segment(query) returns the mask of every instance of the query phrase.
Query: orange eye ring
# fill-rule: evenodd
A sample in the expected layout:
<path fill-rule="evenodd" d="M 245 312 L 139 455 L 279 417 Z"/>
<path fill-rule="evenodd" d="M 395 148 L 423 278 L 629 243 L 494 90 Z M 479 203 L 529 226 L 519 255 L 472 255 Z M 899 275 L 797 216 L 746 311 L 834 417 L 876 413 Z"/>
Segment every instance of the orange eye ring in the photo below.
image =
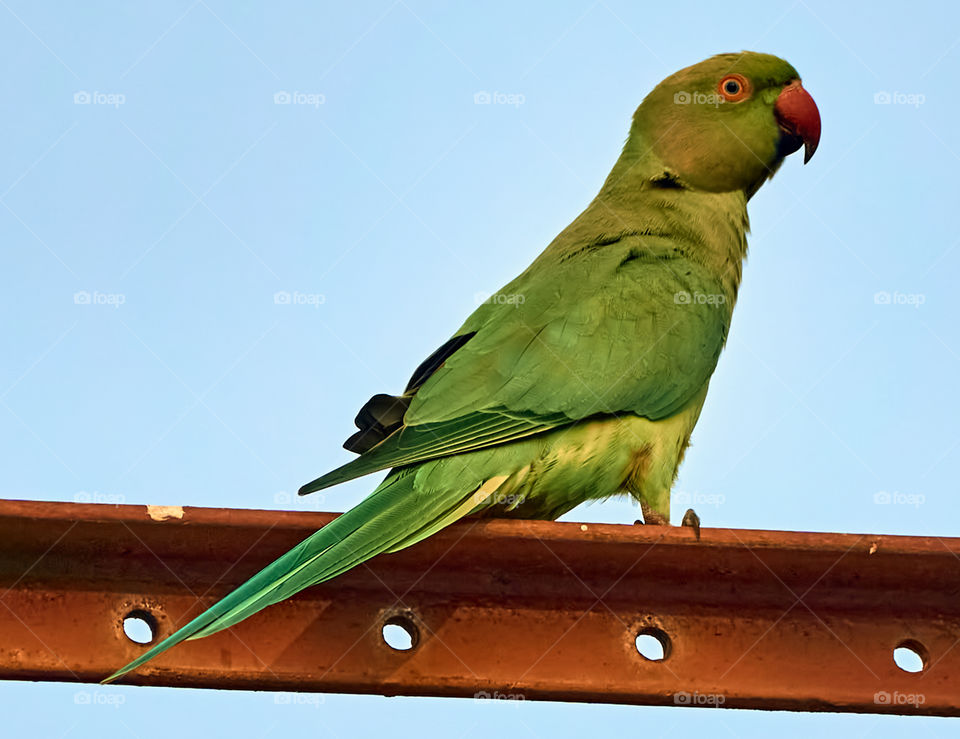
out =
<path fill-rule="evenodd" d="M 751 91 L 750 83 L 743 75 L 737 74 L 729 74 L 720 80 L 718 87 L 718 92 L 726 102 L 739 102 L 745 99 L 750 95 Z"/>

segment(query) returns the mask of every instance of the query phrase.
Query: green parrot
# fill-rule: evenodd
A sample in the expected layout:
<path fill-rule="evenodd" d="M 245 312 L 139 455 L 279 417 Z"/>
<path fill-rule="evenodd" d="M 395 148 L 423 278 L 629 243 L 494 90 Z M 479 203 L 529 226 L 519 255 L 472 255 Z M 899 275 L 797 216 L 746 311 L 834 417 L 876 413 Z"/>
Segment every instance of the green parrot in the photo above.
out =
<path fill-rule="evenodd" d="M 744 52 L 718 55 L 674 73 L 656 86 L 636 110 L 624 149 L 595 199 L 519 276 L 481 305 L 454 335 L 418 367 L 402 395 L 376 395 L 359 410 L 356 433 L 343 445 L 360 456 L 301 488 L 303 495 L 379 470 L 392 470 L 368 497 L 272 563 L 213 606 L 105 680 L 114 681 L 182 641 L 212 635 L 305 588 L 330 579 L 375 556 L 408 547 L 467 515 L 555 519 L 585 501 L 627 493 L 640 503 L 645 523 L 669 523 L 671 488 L 700 411 L 729 328 L 746 252 L 747 202 L 786 157 L 804 145 L 807 162 L 820 142 L 820 113 L 792 65 L 773 55 Z"/>

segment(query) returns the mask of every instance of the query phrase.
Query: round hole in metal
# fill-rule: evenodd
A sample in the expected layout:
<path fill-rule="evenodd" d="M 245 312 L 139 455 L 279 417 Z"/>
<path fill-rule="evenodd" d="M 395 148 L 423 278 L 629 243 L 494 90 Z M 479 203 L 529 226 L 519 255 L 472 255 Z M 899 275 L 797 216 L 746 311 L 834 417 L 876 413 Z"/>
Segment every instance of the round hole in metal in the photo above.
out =
<path fill-rule="evenodd" d="M 394 615 L 387 619 L 382 626 L 382 638 L 389 647 L 397 651 L 408 651 L 414 649 L 419 641 L 419 629 L 409 616 L 401 615 Z"/>
<path fill-rule="evenodd" d="M 909 673 L 918 673 L 923 671 L 928 661 L 928 655 L 927 651 L 923 645 L 915 640 L 910 639 L 900 642 L 893 651 L 893 659 L 896 665 L 902 670 Z"/>
<path fill-rule="evenodd" d="M 143 645 L 149 644 L 155 640 L 158 629 L 158 625 L 154 616 L 147 611 L 140 609 L 135 609 L 127 614 L 123 620 L 123 632 L 129 640 L 135 643 Z"/>
<path fill-rule="evenodd" d="M 656 627 L 643 627 L 637 634 L 635 640 L 636 649 L 643 658 L 649 661 L 664 661 L 669 657 L 671 648 L 671 641 L 668 635 L 663 630 Z"/>

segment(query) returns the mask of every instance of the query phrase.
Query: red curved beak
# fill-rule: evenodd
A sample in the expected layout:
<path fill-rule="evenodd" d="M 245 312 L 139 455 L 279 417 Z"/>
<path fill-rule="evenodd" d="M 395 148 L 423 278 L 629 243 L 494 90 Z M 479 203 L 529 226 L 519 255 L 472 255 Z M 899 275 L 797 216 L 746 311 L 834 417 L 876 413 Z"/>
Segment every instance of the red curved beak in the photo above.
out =
<path fill-rule="evenodd" d="M 800 80 L 794 80 L 784 87 L 775 101 L 774 112 L 784 136 L 782 140 L 781 149 L 785 155 L 797 151 L 802 144 L 805 148 L 804 164 L 811 159 L 818 146 L 821 130 L 821 123 L 819 111 L 812 97 L 802 86 Z"/>

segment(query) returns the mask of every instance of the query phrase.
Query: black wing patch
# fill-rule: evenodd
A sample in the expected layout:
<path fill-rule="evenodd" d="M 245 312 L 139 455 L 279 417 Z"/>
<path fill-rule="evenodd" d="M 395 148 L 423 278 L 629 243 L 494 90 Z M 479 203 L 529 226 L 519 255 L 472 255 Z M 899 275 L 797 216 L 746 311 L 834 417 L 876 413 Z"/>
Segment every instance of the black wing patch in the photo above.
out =
<path fill-rule="evenodd" d="M 451 356 L 469 340 L 474 336 L 476 331 L 453 337 L 446 342 L 417 367 L 405 389 L 405 394 L 414 392 Z"/>
<path fill-rule="evenodd" d="M 386 394 L 376 394 L 361 408 L 355 419 L 355 424 L 359 430 L 344 442 L 343 447 L 349 451 L 362 454 L 378 444 L 403 425 L 403 418 L 416 392 L 442 364 L 476 334 L 472 332 L 453 337 L 446 342 L 417 367 L 401 396 L 393 396 Z"/>

